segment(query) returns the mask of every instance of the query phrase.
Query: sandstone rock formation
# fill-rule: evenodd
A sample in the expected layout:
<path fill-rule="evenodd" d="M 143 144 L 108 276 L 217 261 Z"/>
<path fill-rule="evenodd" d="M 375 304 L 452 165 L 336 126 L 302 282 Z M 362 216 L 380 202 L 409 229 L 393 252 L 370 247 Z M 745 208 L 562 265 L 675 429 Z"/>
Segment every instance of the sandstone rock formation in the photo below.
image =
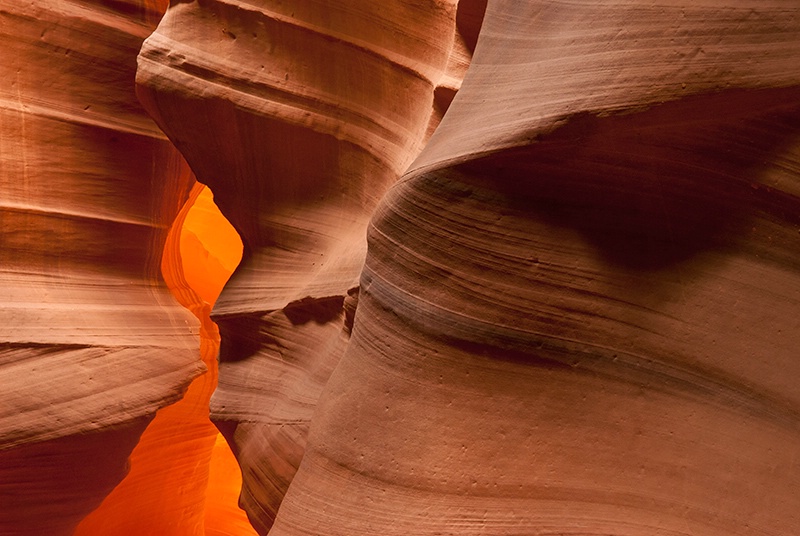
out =
<path fill-rule="evenodd" d="M 218 331 L 209 316 L 211 306 L 241 256 L 241 244 L 235 232 L 216 209 L 210 191 L 196 182 L 188 200 L 178 215 L 167 238 L 161 273 L 174 296 L 201 321 L 199 355 L 209 371 L 193 381 L 180 401 L 160 410 L 143 434 L 130 456 L 131 470 L 101 505 L 80 523 L 74 536 L 90 536 L 104 534 L 158 534 L 179 536 L 251 536 L 255 534 L 243 512 L 236 506 L 242 482 L 235 459 L 221 436 L 208 418 L 208 404 L 217 382 Z"/>
<path fill-rule="evenodd" d="M 229 503 L 210 514 L 206 504 L 233 492 L 235 467 L 205 416 L 208 406 L 243 470 L 241 503 L 259 535 L 444 535 L 787 536 L 800 528 L 800 313 L 800 8 L 795 0 L 604 1 L 420 0 L 176 0 L 148 39 L 166 5 L 141 2 L 44 1 L 27 5 L 0 0 L 0 267 L 4 279 L 0 326 L 0 535 L 77 534 L 252 535 Z M 214 395 L 217 328 L 208 315 L 219 288 L 199 280 L 224 280 L 222 263 L 182 269 L 179 251 L 202 238 L 176 238 L 191 202 L 205 195 L 166 137 L 145 116 L 133 93 L 137 53 L 136 95 L 243 238 L 243 259 L 213 309 L 221 336 L 219 387 Z M 169 294 L 158 268 L 184 308 Z"/>
<path fill-rule="evenodd" d="M 372 221 L 352 341 L 317 405 L 303 462 L 282 505 L 271 535 L 442 534 L 789 535 L 800 527 L 800 472 L 796 464 L 800 440 L 800 101 L 800 9 L 795 2 L 520 2 L 490 1 L 471 67 L 442 124 L 409 171 L 381 202 Z"/>
<path fill-rule="evenodd" d="M 0 321 L 0 535 L 71 535 L 78 523 L 126 476 L 131 449 L 134 470 L 103 506 L 80 524 L 79 534 L 212 534 L 213 525 L 241 523 L 216 491 L 210 505 L 202 474 L 210 472 L 217 485 L 231 480 L 214 469 L 224 462 L 224 451 L 215 446 L 216 431 L 208 420 L 208 400 L 215 384 L 215 374 L 201 375 L 184 396 L 192 379 L 206 370 L 200 359 L 197 319 L 172 298 L 161 277 L 162 253 L 169 229 L 194 180 L 179 154 L 138 104 L 133 90 L 137 56 L 143 39 L 151 33 L 165 6 L 134 2 L 111 4 L 96 2 L 0 2 L 0 268 L 2 275 Z M 185 285 L 177 253 L 164 259 L 164 270 L 174 285 Z M 139 437 L 158 409 L 184 399 L 159 414 L 138 445 Z M 213 373 L 216 350 L 205 345 L 204 357 Z"/>
<path fill-rule="evenodd" d="M 222 212 L 238 230 L 244 242 L 244 258 L 213 309 L 221 332 L 220 381 L 211 404 L 212 418 L 227 437 L 242 466 L 244 482 L 241 501 L 256 529 L 266 534 L 303 454 L 308 424 L 319 394 L 347 345 L 358 295 L 357 282 L 366 249 L 366 225 L 380 197 L 408 166 L 452 99 L 468 62 L 481 13 L 462 15 L 465 38 L 456 29 L 456 5 L 450 1 L 402 2 L 243 2 L 227 0 L 203 3 L 173 4 L 139 54 L 138 94 L 148 110 L 187 159 L 201 182 L 209 185 Z"/>
<path fill-rule="evenodd" d="M 133 90 L 136 51 L 153 26 L 145 18 L 155 14 L 142 7 L 116 11 L 76 2 L 3 2 L 0 14 L 1 40 L 0 163 L 2 304 L 0 308 L 0 392 L 0 479 L 4 490 L 0 524 L 5 534 L 69 534 L 80 519 L 90 512 L 125 474 L 128 455 L 156 410 L 179 399 L 190 381 L 205 369 L 197 356 L 198 321 L 176 302 L 159 280 L 160 254 L 168 227 L 188 193 L 190 175 L 177 153 L 137 104 Z"/>

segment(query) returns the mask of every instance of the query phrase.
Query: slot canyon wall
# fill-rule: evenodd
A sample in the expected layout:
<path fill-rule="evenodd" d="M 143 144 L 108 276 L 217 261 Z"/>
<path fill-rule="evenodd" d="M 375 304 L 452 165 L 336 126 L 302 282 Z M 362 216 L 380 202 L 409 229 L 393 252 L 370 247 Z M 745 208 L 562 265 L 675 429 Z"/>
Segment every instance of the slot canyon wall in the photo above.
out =
<path fill-rule="evenodd" d="M 242 504 L 257 531 L 266 534 L 303 455 L 309 422 L 319 396 L 348 343 L 358 296 L 358 280 L 365 254 L 367 224 L 380 198 L 416 156 L 461 81 L 480 22 L 480 4 L 464 8 L 458 22 L 455 2 L 434 0 L 422 2 L 244 2 L 182 3 L 171 7 L 140 53 L 136 87 L 141 101 L 189 162 L 201 182 L 209 185 L 221 210 L 239 232 L 244 245 L 243 259 L 215 305 L 213 317 L 221 329 L 220 380 L 211 403 L 211 418 L 230 442 L 243 470 Z"/>
<path fill-rule="evenodd" d="M 224 284 L 224 267 L 202 274 L 209 252 L 187 239 L 198 225 L 180 225 L 205 197 L 182 158 L 137 102 L 134 89 L 137 55 L 145 38 L 153 31 L 166 5 L 141 2 L 1 2 L 0 9 L 0 274 L 0 535 L 121 534 L 254 534 L 235 502 L 238 491 L 236 464 L 208 417 L 208 401 L 216 383 L 216 329 L 208 318 L 215 287 Z M 179 251 L 198 259 L 184 275 Z M 204 217 L 222 232 L 211 210 Z"/>
<path fill-rule="evenodd" d="M 214 0 L 143 2 L 0 0 L 0 268 L 4 277 L 0 327 L 0 534 L 315 535 L 793 535 L 800 523 L 800 185 L 800 8 L 794 0 L 607 1 L 417 0 Z M 242 240 L 241 261 L 216 299 L 238 256 L 238 240 L 216 213 L 207 190 Z M 218 428 L 241 466 L 241 482 Z M 253 527 L 232 504 L 241 484 L 239 503 Z"/>
<path fill-rule="evenodd" d="M 143 5 L 120 3 L 118 11 L 83 2 L 4 2 L 0 3 L 1 74 L 0 115 L 0 268 L 2 275 L 2 303 L 0 307 L 0 445 L 0 531 L 4 534 L 71 534 L 79 521 L 93 510 L 127 472 L 127 458 L 156 411 L 180 399 L 191 381 L 206 369 L 198 357 L 198 320 L 173 299 L 160 277 L 161 252 L 170 225 L 186 197 L 194 179 L 176 151 L 138 105 L 133 89 L 136 52 L 157 21 L 157 13 Z"/>

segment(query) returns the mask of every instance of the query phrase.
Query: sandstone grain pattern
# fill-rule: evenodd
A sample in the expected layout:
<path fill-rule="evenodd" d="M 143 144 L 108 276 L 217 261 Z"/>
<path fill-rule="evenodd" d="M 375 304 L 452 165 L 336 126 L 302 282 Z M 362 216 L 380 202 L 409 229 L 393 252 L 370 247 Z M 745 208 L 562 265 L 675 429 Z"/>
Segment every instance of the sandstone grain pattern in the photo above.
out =
<path fill-rule="evenodd" d="M 211 416 L 233 447 L 243 471 L 242 504 L 258 532 L 266 534 L 304 453 L 308 423 L 321 391 L 347 345 L 358 296 L 358 279 L 366 251 L 366 226 L 380 198 L 418 154 L 458 88 L 471 54 L 469 39 L 456 30 L 456 4 L 448 0 L 375 2 L 359 1 L 302 1 L 298 2 L 223 0 L 172 5 L 138 56 L 137 93 L 153 117 L 187 159 L 200 181 L 212 188 L 217 205 L 243 238 L 243 259 L 215 305 L 213 316 L 221 332 L 220 381 L 211 403 Z M 460 25 L 474 32 L 479 13 Z"/>

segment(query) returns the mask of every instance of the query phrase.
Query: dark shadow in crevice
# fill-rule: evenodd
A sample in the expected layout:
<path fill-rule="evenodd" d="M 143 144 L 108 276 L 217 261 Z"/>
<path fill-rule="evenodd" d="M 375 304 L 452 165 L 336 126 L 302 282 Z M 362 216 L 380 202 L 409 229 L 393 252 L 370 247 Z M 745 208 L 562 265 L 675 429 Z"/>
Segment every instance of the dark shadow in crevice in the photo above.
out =
<path fill-rule="evenodd" d="M 219 362 L 235 362 L 244 360 L 258 353 L 264 342 L 261 331 L 262 317 L 264 313 L 257 312 L 249 314 L 231 315 L 215 317 L 214 320 L 218 326 L 220 337 Z"/>
<path fill-rule="evenodd" d="M 301 325 L 312 321 L 320 324 L 324 324 L 335 319 L 341 314 L 345 298 L 344 296 L 335 296 L 318 299 L 309 297 L 291 302 L 283 309 L 283 313 L 293 325 Z"/>
<path fill-rule="evenodd" d="M 276 318 L 283 315 L 294 326 L 300 326 L 311 322 L 323 324 L 338 320 L 345 306 L 345 296 L 332 296 L 323 298 L 308 297 L 288 303 L 282 310 L 232 315 L 225 315 L 214 317 L 219 329 L 221 339 L 219 357 L 219 362 L 232 362 L 241 361 L 259 353 L 265 346 L 279 347 L 283 346 L 273 335 Z"/>
<path fill-rule="evenodd" d="M 690 259 L 704 251 L 734 246 L 750 227 L 754 214 L 800 226 L 800 198 L 761 183 L 765 170 L 780 167 L 780 155 L 800 139 L 800 87 L 780 89 L 732 90 L 687 98 L 658 105 L 637 113 L 602 116 L 579 114 L 566 118 L 563 126 L 523 147 L 509 149 L 459 166 L 466 180 L 490 195 L 501 195 L 500 206 L 548 220 L 555 225 L 576 229 L 608 263 L 630 271 L 649 272 L 663 270 Z"/>
<path fill-rule="evenodd" d="M 465 45 L 471 53 L 474 52 L 483 22 L 488 0 L 460 0 L 458 4 L 456 19 L 456 28 L 464 40 Z"/>

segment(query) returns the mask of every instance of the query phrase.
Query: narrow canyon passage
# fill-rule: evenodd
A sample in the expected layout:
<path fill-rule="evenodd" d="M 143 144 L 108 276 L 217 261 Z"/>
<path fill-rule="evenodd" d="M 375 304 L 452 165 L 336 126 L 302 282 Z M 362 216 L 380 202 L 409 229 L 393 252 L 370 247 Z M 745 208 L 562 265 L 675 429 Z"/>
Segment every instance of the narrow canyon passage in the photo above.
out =
<path fill-rule="evenodd" d="M 388 0 L 0 0 L 0 536 L 797 536 L 800 525 L 800 84 L 800 3 L 796 0 L 596 0 Z"/>
<path fill-rule="evenodd" d="M 168 286 L 180 303 L 197 316 L 201 323 L 199 352 L 209 372 L 193 381 L 182 400 L 161 410 L 143 434 L 130 459 L 131 471 L 98 508 L 79 525 L 76 536 L 91 536 L 101 534 L 155 534 L 167 536 L 247 536 L 255 534 L 244 513 L 237 505 L 241 481 L 239 468 L 226 442 L 208 419 L 208 404 L 217 382 L 217 354 L 219 347 L 219 332 L 209 316 L 211 307 L 242 256 L 241 240 L 213 202 L 211 190 L 196 182 L 188 201 L 176 219 L 166 243 L 162 264 L 162 272 Z"/>

